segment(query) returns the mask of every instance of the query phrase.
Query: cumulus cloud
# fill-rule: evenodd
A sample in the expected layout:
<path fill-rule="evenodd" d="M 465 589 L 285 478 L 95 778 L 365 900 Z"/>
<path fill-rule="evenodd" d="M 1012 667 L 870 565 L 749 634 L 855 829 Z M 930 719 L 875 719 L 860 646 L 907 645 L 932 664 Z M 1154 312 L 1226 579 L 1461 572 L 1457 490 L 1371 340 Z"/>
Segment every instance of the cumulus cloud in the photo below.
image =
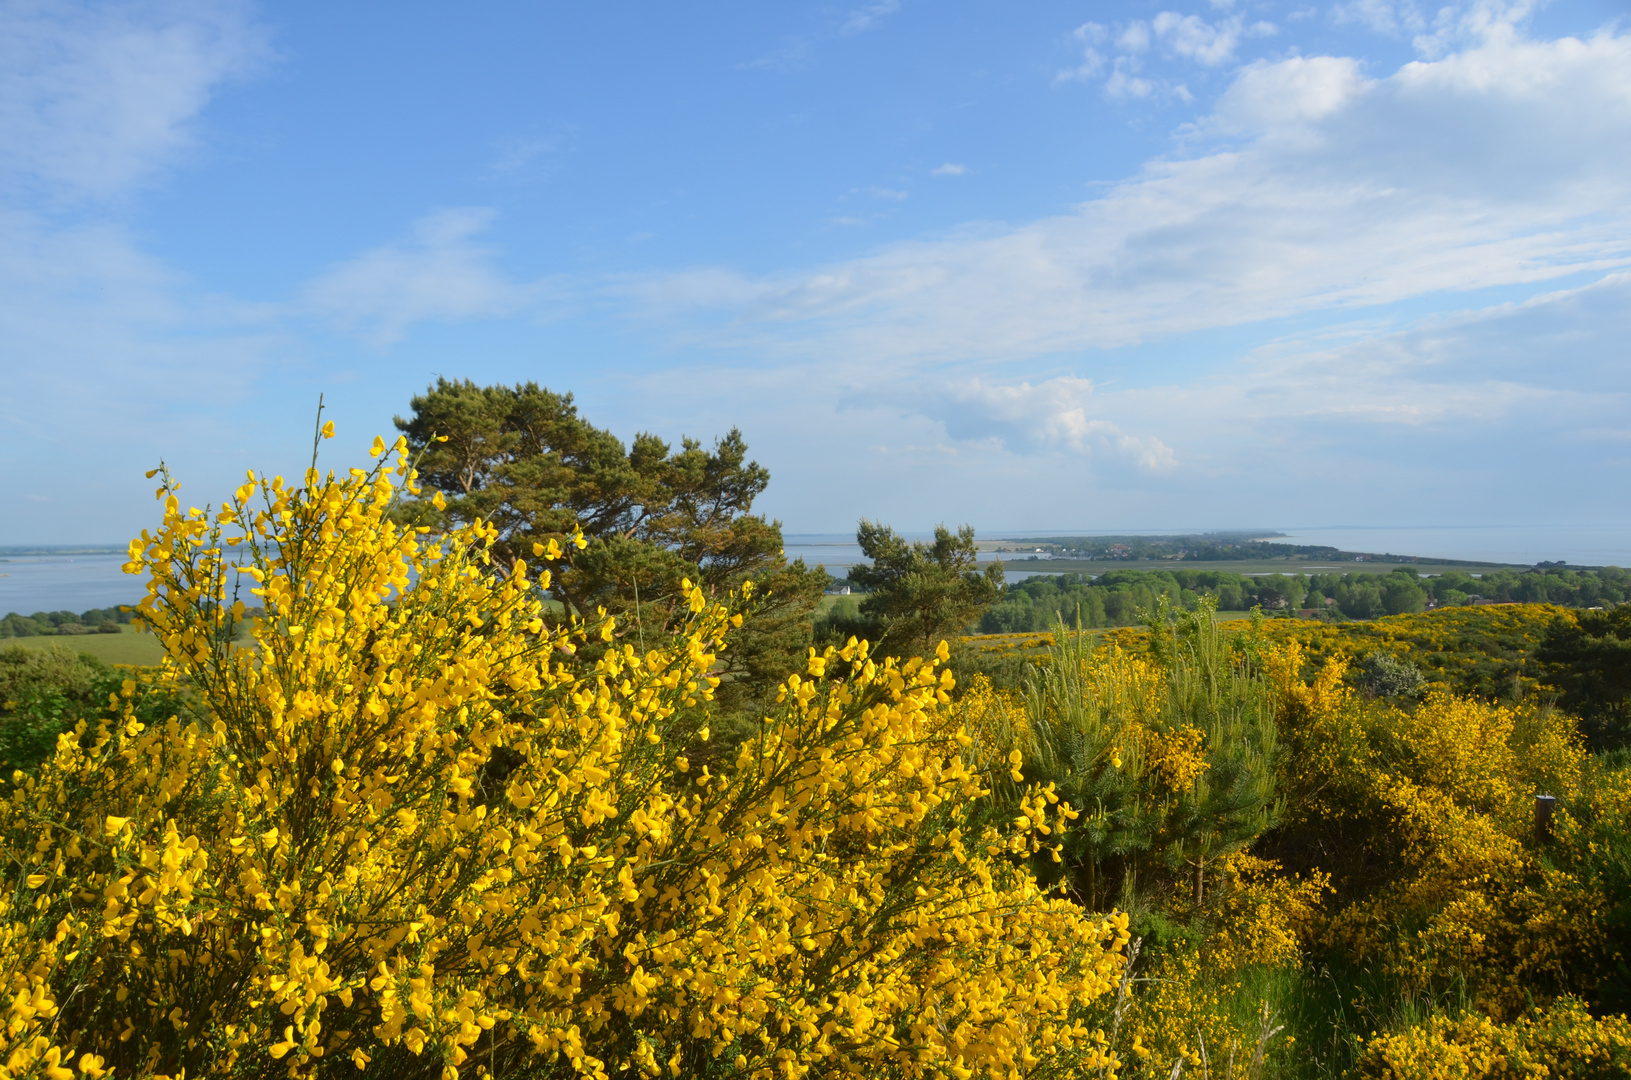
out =
<path fill-rule="evenodd" d="M 924 415 L 941 422 L 953 438 L 972 441 L 993 440 L 1015 453 L 1063 451 L 1080 455 L 1120 457 L 1148 471 L 1164 471 L 1178 464 L 1172 450 L 1158 438 L 1129 435 L 1108 418 L 1092 415 L 1094 387 L 1091 380 L 1063 375 L 1034 385 L 1026 381 L 1015 384 L 988 383 L 978 379 L 956 384 L 925 397 Z"/>
<path fill-rule="evenodd" d="M 1104 94 L 1112 100 L 1121 101 L 1150 98 L 1165 88 L 1163 84 L 1137 74 L 1142 69 L 1136 57 L 1122 56 L 1116 58 L 1114 67 L 1104 86 Z"/>
<path fill-rule="evenodd" d="M 931 174 L 937 176 L 958 176 L 963 175 L 966 171 L 966 165 L 947 162 L 937 167 L 931 171 Z"/>
<path fill-rule="evenodd" d="M 48 191 L 51 198 L 111 196 L 152 175 L 193 144 L 196 118 L 222 83 L 254 72 L 267 58 L 266 33 L 250 18 L 247 5 L 229 0 L 183 5 L 163 2 L 105 3 L 43 3 L 22 1 L 0 5 L 0 171 L 14 191 L 23 184 L 36 196 Z"/>
<path fill-rule="evenodd" d="M 1212 122 L 1225 129 L 1264 131 L 1289 128 L 1303 121 L 1319 121 L 1348 105 L 1370 85 L 1362 75 L 1358 61 L 1347 57 L 1318 56 L 1305 58 L 1295 57 L 1273 63 L 1261 61 L 1244 68 L 1221 99 L 1214 113 Z"/>
<path fill-rule="evenodd" d="M 1298 56 L 1244 68 L 1209 119 L 1193 127 L 1196 151 L 1158 162 L 1071 212 L 1014 227 L 972 227 L 943 239 L 896 244 L 861 258 L 762 278 L 731 276 L 731 334 L 739 342 L 914 364 L 1034 356 L 1065 350 L 1123 345 L 1162 336 L 1317 311 L 1378 305 L 1443 292 L 1528 283 L 1631 263 L 1631 35 L 1604 32 L 1588 39 L 1530 40 L 1495 27 L 1477 44 L 1434 61 L 1415 61 L 1384 77 L 1367 79 L 1353 59 Z"/>
<path fill-rule="evenodd" d="M 458 208 L 431 214 L 416 223 L 410 243 L 379 247 L 333 267 L 305 286 L 301 306 L 382 347 L 401 339 L 409 325 L 429 320 L 450 321 L 517 314 L 537 309 L 549 295 L 546 283 L 517 283 L 505 277 L 496 265 L 498 250 L 475 239 L 489 227 L 495 212 L 482 208 Z"/>
<path fill-rule="evenodd" d="M 1156 36 L 1177 55 L 1192 59 L 1206 66 L 1216 66 L 1232 59 L 1241 35 L 1241 20 L 1235 17 L 1212 25 L 1195 15 L 1181 16 L 1174 12 L 1166 11 L 1158 14 L 1152 21 L 1151 26 Z"/>
<path fill-rule="evenodd" d="M 1080 61 L 1055 73 L 1054 84 L 1092 80 L 1109 70 L 1104 83 L 1105 95 L 1115 101 L 1158 97 L 1194 100 L 1184 84 L 1142 75 L 1146 60 L 1156 46 L 1165 58 L 1191 61 L 1206 67 L 1218 67 L 1234 60 L 1239 43 L 1246 38 L 1271 36 L 1279 31 L 1272 23 L 1260 21 L 1248 25 L 1240 15 L 1231 15 L 1214 23 L 1192 14 L 1162 11 L 1151 20 L 1133 20 L 1112 31 L 1104 25 L 1090 22 L 1078 27 L 1072 36 L 1080 43 Z"/>
<path fill-rule="evenodd" d="M 1087 22 L 1076 28 L 1071 37 L 1080 45 L 1080 59 L 1070 67 L 1056 71 L 1054 79 L 1055 84 L 1088 80 L 1096 77 L 1104 68 L 1105 58 L 1100 48 L 1108 32 L 1102 24 Z"/>

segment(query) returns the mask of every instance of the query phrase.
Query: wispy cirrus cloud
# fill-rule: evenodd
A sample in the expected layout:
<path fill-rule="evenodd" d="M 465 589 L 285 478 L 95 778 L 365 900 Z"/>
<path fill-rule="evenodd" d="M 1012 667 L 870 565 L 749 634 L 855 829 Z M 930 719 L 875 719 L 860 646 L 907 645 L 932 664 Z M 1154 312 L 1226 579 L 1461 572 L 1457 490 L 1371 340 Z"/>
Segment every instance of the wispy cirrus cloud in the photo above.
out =
<path fill-rule="evenodd" d="M 900 0 L 879 0 L 875 2 L 848 10 L 839 32 L 847 34 L 860 33 L 877 28 L 885 18 L 899 11 L 901 5 Z"/>
<path fill-rule="evenodd" d="M 875 0 L 875 2 L 851 8 L 823 31 L 786 38 L 780 45 L 763 53 L 741 66 L 783 72 L 804 70 L 814 62 L 818 45 L 837 37 L 846 37 L 879 29 L 890 16 L 895 14 L 901 9 L 901 0 Z"/>
<path fill-rule="evenodd" d="M 268 36 L 243 3 L 227 1 L 184 5 L 160 2 L 108 3 L 8 3 L 0 8 L 0 169 L 8 199 L 25 195 L 53 203 L 69 197 L 107 198 L 147 179 L 194 145 L 196 120 L 213 94 L 225 83 L 253 74 L 269 60 Z"/>
<path fill-rule="evenodd" d="M 305 285 L 298 307 L 325 318 L 378 348 L 400 341 L 410 326 L 427 321 L 457 321 L 538 313 L 552 295 L 549 282 L 518 282 L 508 279 L 497 266 L 500 250 L 477 240 L 491 225 L 495 213 L 488 208 L 456 208 L 429 214 L 415 224 L 411 241 L 374 248 L 327 270 Z"/>
<path fill-rule="evenodd" d="M 1032 357 L 1065 350 L 1118 346 L 1181 333 L 1323 310 L 1353 309 L 1439 293 L 1534 282 L 1631 263 L 1631 35 L 1605 31 L 1587 39 L 1531 40 L 1508 24 L 1495 24 L 1473 45 L 1434 61 L 1415 61 L 1382 78 L 1367 78 L 1356 61 L 1341 57 L 1297 57 L 1245 67 L 1208 118 L 1188 128 L 1189 154 L 1151 162 L 1142 172 L 1064 214 L 1016 226 L 972 225 L 943 237 L 893 244 L 863 257 L 753 278 L 720 268 L 682 273 L 681 280 L 705 275 L 726 305 L 706 318 L 728 317 L 715 342 L 915 364 Z M 673 295 L 658 277 L 644 291 Z"/>
<path fill-rule="evenodd" d="M 201 113 L 224 85 L 257 74 L 270 61 L 269 34 L 245 4 L 230 0 L 184 4 L 138 1 L 126 3 L 0 3 L 0 370 L 0 425 L 18 435 L 13 448 L 38 447 L 72 455 L 68 432 L 98 431 L 134 444 L 170 414 L 238 398 L 272 354 L 265 307 L 212 296 L 148 251 L 120 214 L 129 196 L 169 170 L 197 146 Z M 48 419 L 36 407 L 41 399 L 55 403 Z M 131 402 L 152 401 L 140 419 Z"/>

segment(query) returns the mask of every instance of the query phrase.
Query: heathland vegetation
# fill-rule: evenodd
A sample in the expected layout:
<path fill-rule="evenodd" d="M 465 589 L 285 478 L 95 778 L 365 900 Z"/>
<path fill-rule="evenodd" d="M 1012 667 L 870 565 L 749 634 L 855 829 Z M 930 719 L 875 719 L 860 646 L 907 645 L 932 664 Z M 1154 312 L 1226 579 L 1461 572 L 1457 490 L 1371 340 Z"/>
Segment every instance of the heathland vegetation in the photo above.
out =
<path fill-rule="evenodd" d="M 1400 565 L 1388 573 L 1245 574 L 1203 570 L 1110 570 L 1097 575 L 1069 574 L 1031 577 L 1010 587 L 1002 601 L 989 608 L 978 622 L 981 633 L 1045 631 L 1058 621 L 1092 627 L 1133 625 L 1163 597 L 1175 608 L 1192 609 L 1205 597 L 1211 597 L 1220 611 L 1244 611 L 1258 606 L 1270 612 L 1303 612 L 1323 618 L 1365 619 L 1417 612 L 1433 607 L 1494 603 L 1551 603 L 1568 607 L 1588 608 L 1622 603 L 1631 596 L 1631 573 L 1615 568 L 1585 570 L 1551 566 L 1522 571 L 1506 569 L 1485 570 L 1478 578 L 1456 570 L 1423 578 L 1412 565 Z"/>
<path fill-rule="evenodd" d="M 135 616 L 166 650 L 158 667 L 107 669 L 62 649 L 0 650 L 0 727 L 12 769 L 0 810 L 0 1078 L 376 1075 L 394 1077 L 1412 1077 L 1623 1076 L 1631 1069 L 1631 774 L 1627 743 L 1631 608 L 1460 605 L 1363 621 L 1216 617 L 1225 580 L 1151 588 L 1137 628 L 1068 630 L 1057 603 L 1049 635 L 962 638 L 1017 593 L 977 563 L 967 530 L 915 544 L 869 522 L 867 593 L 839 617 L 814 615 L 824 574 L 781 559 L 778 526 L 751 512 L 767 478 L 734 432 L 712 446 L 617 441 L 547 390 L 438 382 L 371 470 L 250 478 L 220 506 L 183 510 L 165 473 L 161 524 L 132 543 L 128 570 L 149 582 Z"/>

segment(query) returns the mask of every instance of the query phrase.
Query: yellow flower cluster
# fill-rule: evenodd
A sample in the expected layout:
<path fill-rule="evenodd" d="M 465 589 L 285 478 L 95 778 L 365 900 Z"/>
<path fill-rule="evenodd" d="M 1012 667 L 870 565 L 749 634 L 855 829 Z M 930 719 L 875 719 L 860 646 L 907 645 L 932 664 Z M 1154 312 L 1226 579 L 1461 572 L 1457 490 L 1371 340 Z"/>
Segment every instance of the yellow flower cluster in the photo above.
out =
<path fill-rule="evenodd" d="M 1534 1000 L 1562 990 L 1588 991 L 1595 975 L 1581 959 L 1606 954 L 1609 946 L 1597 914 L 1604 902 L 1590 871 L 1558 856 L 1586 849 L 1588 840 L 1567 805 L 1624 820 L 1609 786 L 1592 799 L 1579 800 L 1587 760 L 1572 718 L 1543 707 L 1498 705 L 1435 690 L 1409 709 L 1359 701 L 1341 685 L 1342 659 L 1328 662 L 1311 685 L 1299 685 L 1294 673 L 1300 647 L 1290 641 L 1276 670 L 1283 683 L 1282 731 L 1289 750 L 1282 763 L 1282 783 L 1292 802 L 1291 825 L 1329 836 L 1355 836 L 1357 868 L 1343 884 L 1360 894 L 1331 919 L 1328 942 L 1391 975 L 1408 992 L 1434 994 L 1461 985 L 1477 1007 L 1497 1018 L 1514 1016 Z M 1533 833 L 1535 795 L 1548 792 L 1566 799 L 1554 822 L 1555 848 L 1550 852 L 1537 848 Z M 1359 889 L 1355 881 L 1385 859 L 1388 878 L 1380 888 Z"/>
<path fill-rule="evenodd" d="M 1027 787 L 1006 825 L 978 825 L 982 783 L 950 701 L 945 659 L 876 662 L 861 642 L 810 656 L 760 730 L 718 774 L 691 763 L 708 739 L 712 672 L 743 612 L 690 586 L 690 622 L 648 652 L 615 643 L 611 621 L 554 628 L 543 620 L 547 570 L 498 573 L 487 557 L 495 532 L 483 523 L 440 537 L 392 524 L 390 507 L 414 476 L 401 441 L 395 459 L 339 477 L 308 472 L 301 487 L 253 475 L 218 512 L 183 507 L 166 473 L 162 529 L 132 543 L 129 571 L 149 575 L 140 615 L 168 652 L 155 683 L 128 679 L 103 721 L 62 737 L 55 757 L 0 805 L 6 900 L 0 903 L 0 975 L 9 1004 L 0 1038 L 0 1077 L 317 1076 L 358 1069 L 396 1078 L 470 1075 L 1018 1077 L 1048 1066 L 1114 1071 L 1117 1061 L 1082 1012 L 1121 976 L 1126 917 L 1094 917 L 1040 891 L 1017 859 L 1048 842 L 1061 810 L 1047 788 Z M 142 725 L 132 706 L 155 688 L 181 695 L 189 709 L 162 724 Z M 265 611 L 249 620 L 254 646 L 234 645 L 248 593 Z"/>
<path fill-rule="evenodd" d="M 1209 914 L 1212 931 L 1204 936 L 1148 945 L 1147 961 L 1139 966 L 1137 983 L 1122 1004 L 1116 1047 L 1125 1057 L 1164 1076 L 1180 1061 L 1190 1071 L 1214 1072 L 1217 1076 L 1258 1075 L 1263 1057 L 1291 1049 L 1274 1017 L 1261 1011 L 1263 1003 L 1253 995 L 1252 971 L 1275 968 L 1295 970 L 1302 965 L 1302 945 L 1317 924 L 1328 881 L 1321 873 L 1302 878 L 1287 876 L 1278 864 L 1239 852 L 1224 859 L 1215 903 Z"/>
<path fill-rule="evenodd" d="M 1459 693 L 1511 695 L 1516 690 L 1527 696 L 1540 688 L 1539 670 L 1529 659 L 1545 635 L 1548 624 L 1569 610 L 1552 604 L 1497 604 L 1446 607 L 1427 612 L 1340 623 L 1274 619 L 1266 621 L 1265 630 L 1281 640 L 1298 640 L 1307 648 L 1306 656 L 1317 664 L 1339 656 L 1362 657 L 1375 650 L 1390 654 L 1419 668 L 1429 681 Z"/>
<path fill-rule="evenodd" d="M 1204 951 L 1208 963 L 1225 972 L 1239 972 L 1255 964 L 1271 967 L 1295 967 L 1300 964 L 1302 947 L 1320 923 L 1322 903 L 1329 888 L 1329 875 L 1315 871 L 1304 877 L 1288 877 L 1278 863 L 1240 852 L 1228 858 L 1223 869 L 1224 882 L 1214 917 L 1218 928 L 1206 941 Z"/>
<path fill-rule="evenodd" d="M 1209 767 L 1205 746 L 1206 733 L 1197 727 L 1186 725 L 1167 732 L 1148 730 L 1141 732 L 1143 753 L 1148 769 L 1164 786 L 1173 791 L 1187 791 Z"/>
<path fill-rule="evenodd" d="M 1510 1024 L 1498 1024 L 1486 1017 L 1471 1014 L 1458 1018 L 1440 1016 L 1401 1033 L 1371 1038 L 1353 1073 L 1364 1080 L 1514 1080 L 1550 1076 L 1622 1076 L 1631 1071 L 1631 1022 L 1624 1017 L 1594 1018 L 1577 999 L 1564 998 L 1548 1009 L 1533 1009 Z"/>

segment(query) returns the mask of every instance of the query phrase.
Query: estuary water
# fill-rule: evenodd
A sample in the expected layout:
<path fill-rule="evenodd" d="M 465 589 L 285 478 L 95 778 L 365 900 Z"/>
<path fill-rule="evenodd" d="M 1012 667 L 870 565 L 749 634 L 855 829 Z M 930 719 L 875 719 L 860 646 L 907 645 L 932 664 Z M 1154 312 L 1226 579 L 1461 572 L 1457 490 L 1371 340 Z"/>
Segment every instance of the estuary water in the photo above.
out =
<path fill-rule="evenodd" d="M 126 552 L 92 553 L 57 553 L 37 550 L 27 554 L 9 554 L 0 550 L 0 615 L 13 612 L 28 615 L 41 611 L 82 611 L 136 603 L 145 593 L 144 578 L 123 574 L 121 567 L 128 558 Z"/>
<path fill-rule="evenodd" d="M 1531 565 L 1541 561 L 1564 561 L 1577 566 L 1631 566 L 1631 525 L 1621 524 L 1557 525 L 1376 527 L 1354 526 L 1280 527 L 1286 543 L 1333 546 L 1342 550 Z M 145 592 L 142 578 L 122 573 L 125 552 L 36 549 L 10 552 L 0 548 L 0 614 L 66 610 L 76 612 L 137 602 Z M 843 577 L 850 566 L 865 562 L 852 533 L 786 534 L 785 551 L 789 559 L 802 557 L 808 565 L 822 564 L 836 577 Z M 1058 535 L 1170 534 L 1181 530 L 1121 530 L 1083 532 L 1032 530 L 982 533 L 982 538 Z M 1053 570 L 1027 571 L 1010 557 L 1007 575 L 1010 581 Z M 998 557 L 993 552 L 980 552 L 982 563 Z M 928 539 L 927 535 L 908 534 L 907 539 Z"/>
<path fill-rule="evenodd" d="M 1595 524 L 1562 526 L 1558 525 L 1281 528 L 1288 537 L 1279 542 L 1331 546 L 1347 551 L 1395 554 L 1530 565 L 1543 561 L 1561 561 L 1580 566 L 1631 566 L 1631 525 Z"/>
<path fill-rule="evenodd" d="M 1336 526 L 1285 526 L 1261 530 L 1264 536 L 1280 532 L 1276 542 L 1334 547 L 1346 551 L 1528 565 L 1543 561 L 1560 561 L 1579 566 L 1631 566 L 1631 524 L 1560 525 Z M 839 578 L 851 566 L 865 561 L 851 534 L 787 534 L 785 550 L 789 559 L 802 556 L 809 565 L 823 564 Z M 1169 530 L 1128 529 L 1084 531 L 1033 529 L 980 532 L 981 540 L 1052 536 L 1179 535 L 1215 531 L 1207 529 Z M 1058 570 L 1025 571 L 1022 563 L 1008 556 L 1008 579 L 1015 580 L 1036 573 L 1054 573 Z M 982 563 L 998 557 L 994 552 L 980 552 Z M 908 539 L 928 539 L 909 535 Z"/>

